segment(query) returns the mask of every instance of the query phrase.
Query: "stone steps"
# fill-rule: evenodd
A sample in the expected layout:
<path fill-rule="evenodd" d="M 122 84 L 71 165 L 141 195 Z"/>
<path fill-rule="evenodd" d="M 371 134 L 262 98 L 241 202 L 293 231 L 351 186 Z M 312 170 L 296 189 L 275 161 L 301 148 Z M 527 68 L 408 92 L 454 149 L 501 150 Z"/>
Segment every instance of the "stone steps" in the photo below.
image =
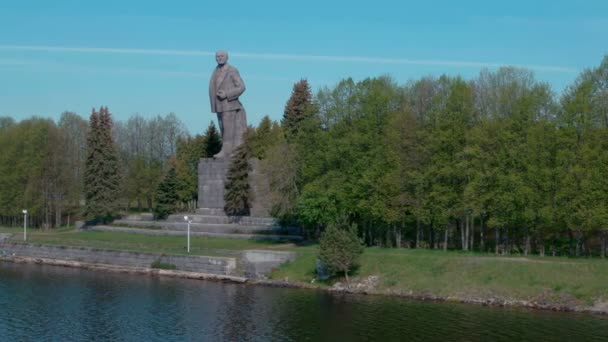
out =
<path fill-rule="evenodd" d="M 291 241 L 300 241 L 304 239 L 298 235 L 265 234 L 228 233 L 196 232 L 191 231 L 191 236 L 227 238 L 234 239 L 250 239 L 269 240 L 280 241 L 284 240 Z M 87 228 L 87 230 L 96 231 L 121 232 L 149 235 L 161 235 L 182 236 L 186 236 L 187 232 L 185 231 L 180 231 L 160 229 L 154 229 L 136 228 L 99 225 Z"/>
<path fill-rule="evenodd" d="M 168 216 L 167 221 L 174 222 L 185 222 L 184 216 L 187 216 L 193 223 L 216 224 L 231 224 L 242 225 L 279 227 L 277 220 L 273 218 L 249 217 L 250 216 L 235 217 L 212 215 L 190 214 L 174 214 Z"/>
<path fill-rule="evenodd" d="M 228 233 L 273 233 L 286 232 L 287 230 L 279 227 L 267 226 L 242 225 L 232 224 L 206 223 L 200 223 L 192 222 L 190 225 L 190 230 L 194 232 Z M 143 228 L 155 228 L 167 230 L 182 231 L 186 231 L 188 226 L 187 222 L 157 221 L 141 221 L 115 220 L 112 225 Z"/>
<path fill-rule="evenodd" d="M 225 215 L 222 209 L 216 208 L 198 208 L 195 214 L 185 213 L 169 215 L 166 220 L 154 220 L 152 213 L 131 214 L 113 222 L 112 226 L 105 226 L 118 228 L 133 229 L 138 232 L 147 231 L 151 234 L 160 234 L 159 232 L 170 232 L 170 234 L 185 234 L 189 225 L 183 217 L 187 215 L 190 222 L 190 231 L 194 234 L 203 234 L 203 236 L 212 236 L 242 238 L 257 238 L 254 234 L 265 240 L 272 235 L 274 239 L 302 240 L 298 228 L 282 227 L 275 218 L 266 217 L 241 216 L 237 217 Z"/>

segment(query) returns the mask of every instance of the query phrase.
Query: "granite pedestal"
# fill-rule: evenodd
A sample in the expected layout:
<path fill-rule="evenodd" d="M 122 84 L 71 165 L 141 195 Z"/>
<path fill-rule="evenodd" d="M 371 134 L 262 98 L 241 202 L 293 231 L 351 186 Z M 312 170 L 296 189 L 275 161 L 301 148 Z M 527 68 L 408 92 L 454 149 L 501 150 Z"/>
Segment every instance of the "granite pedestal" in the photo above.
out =
<path fill-rule="evenodd" d="M 216 213 L 223 213 L 225 201 L 224 200 L 225 187 L 227 180 L 227 174 L 230 163 L 229 159 L 221 158 L 204 158 L 200 160 L 198 168 L 198 206 L 199 210 L 206 210 Z M 249 162 L 250 206 L 250 215 L 256 217 L 270 217 L 269 212 L 270 206 L 268 181 L 261 169 L 259 160 L 252 158 Z"/>

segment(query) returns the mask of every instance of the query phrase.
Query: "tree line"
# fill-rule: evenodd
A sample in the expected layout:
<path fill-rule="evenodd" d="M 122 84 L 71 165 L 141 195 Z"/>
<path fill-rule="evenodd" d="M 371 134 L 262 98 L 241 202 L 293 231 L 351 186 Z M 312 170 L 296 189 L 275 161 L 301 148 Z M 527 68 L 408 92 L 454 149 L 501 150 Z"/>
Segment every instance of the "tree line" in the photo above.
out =
<path fill-rule="evenodd" d="M 548 84 L 536 80 L 532 71 L 507 66 L 494 71 L 485 70 L 472 80 L 449 76 L 427 77 L 400 85 L 387 76 L 358 80 L 346 79 L 331 87 L 323 87 L 313 96 L 307 80 L 296 82 L 280 123 L 265 117 L 257 127 L 249 127 L 245 144 L 231 165 L 227 193 L 236 213 L 247 212 L 247 163 L 241 159 L 258 158 L 269 183 L 272 214 L 285 224 L 302 226 L 309 237 L 317 239 L 328 226 L 356 227 L 358 236 L 369 246 L 475 250 L 508 253 L 564 255 L 606 255 L 608 229 L 608 56 L 598 66 L 584 71 L 558 97 Z M 204 135 L 190 136 L 175 114 L 146 119 L 136 114 L 125 122 L 114 123 L 105 106 L 86 120 L 73 113 L 64 113 L 58 122 L 34 117 L 17 123 L 10 118 L 0 118 L 0 225 L 19 222 L 21 209 L 28 208 L 36 225 L 58 226 L 82 214 L 90 188 L 84 188 L 85 171 L 90 150 L 93 115 L 105 116 L 106 142 L 99 149 L 115 144 L 118 185 L 112 215 L 117 210 L 154 210 L 161 217 L 175 211 L 191 211 L 196 208 L 198 159 L 214 155 L 222 144 L 212 122 Z M 86 209 L 85 216 L 96 211 Z M 115 152 L 101 151 L 104 156 Z"/>
<path fill-rule="evenodd" d="M 36 117 L 17 122 L 8 116 L 0 118 L 0 201 L 0 225 L 16 226 L 23 223 L 22 209 L 28 209 L 29 221 L 32 226 L 49 228 L 73 223 L 77 219 L 93 219 L 107 221 L 121 212 L 152 210 L 156 207 L 158 187 L 172 168 L 179 179 L 177 203 L 172 203 L 171 208 L 188 210 L 196 207 L 197 195 L 197 167 L 199 159 L 216 153 L 222 145 L 219 134 L 212 122 L 204 134 L 191 136 L 175 114 L 160 115 L 148 119 L 136 114 L 123 122 L 114 122 L 108 107 L 100 107 L 86 119 L 73 112 L 63 112 L 58 121 Z"/>
<path fill-rule="evenodd" d="M 331 88 L 325 87 L 313 97 L 306 80 L 296 83 L 279 127 L 283 134 L 270 134 L 271 123 L 267 118 L 251 133 L 252 153 L 262 157 L 269 178 L 274 215 L 288 223 L 303 225 L 309 236 L 318 237 L 326 227 L 338 224 L 346 227 L 356 224 L 359 236 L 369 245 L 445 249 L 455 249 L 543 255 L 605 255 L 608 233 L 608 60 L 607 56 L 598 67 L 586 70 L 558 97 L 547 83 L 537 81 L 530 70 L 508 67 L 482 72 L 472 81 L 450 76 L 427 77 L 398 86 L 390 77 L 370 78 L 357 82 L 347 78 Z"/>

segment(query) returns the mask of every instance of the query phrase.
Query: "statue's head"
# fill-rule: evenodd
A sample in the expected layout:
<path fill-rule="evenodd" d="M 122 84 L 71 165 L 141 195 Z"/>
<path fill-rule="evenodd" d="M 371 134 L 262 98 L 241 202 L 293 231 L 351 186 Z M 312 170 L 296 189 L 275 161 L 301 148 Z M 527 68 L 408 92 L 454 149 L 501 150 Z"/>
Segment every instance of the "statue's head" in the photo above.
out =
<path fill-rule="evenodd" d="M 218 65 L 222 66 L 227 63 L 228 58 L 228 54 L 226 51 L 222 50 L 218 50 L 215 55 L 216 61 L 218 64 Z"/>

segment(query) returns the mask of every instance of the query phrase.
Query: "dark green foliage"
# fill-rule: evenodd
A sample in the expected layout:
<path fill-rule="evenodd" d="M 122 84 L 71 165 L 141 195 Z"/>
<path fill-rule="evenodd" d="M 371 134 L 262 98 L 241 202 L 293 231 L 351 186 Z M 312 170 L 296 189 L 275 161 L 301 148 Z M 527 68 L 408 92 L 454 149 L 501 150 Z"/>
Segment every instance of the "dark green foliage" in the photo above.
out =
<path fill-rule="evenodd" d="M 310 87 L 307 80 L 303 79 L 294 84 L 291 96 L 288 101 L 285 107 L 283 118 L 281 123 L 286 136 L 288 140 L 296 136 L 300 127 L 300 123 L 308 117 L 313 114 L 314 110 L 312 103 L 312 95 Z"/>
<path fill-rule="evenodd" d="M 177 143 L 176 164 L 175 166 L 178 180 L 178 195 L 180 202 L 187 205 L 191 210 L 194 206 L 195 202 L 198 198 L 198 165 L 201 158 L 207 158 L 205 136 L 197 135 L 194 137 L 184 137 L 179 139 Z"/>
<path fill-rule="evenodd" d="M 227 175 L 227 181 L 225 185 L 225 190 L 224 197 L 225 203 L 224 210 L 228 216 L 248 216 L 250 212 L 250 203 L 251 197 L 249 179 L 250 165 L 249 167 L 250 149 L 247 141 L 236 149 L 234 154 L 231 159 Z"/>
<path fill-rule="evenodd" d="M 204 148 L 205 154 L 202 158 L 211 158 L 220 151 L 222 146 L 221 137 L 214 124 L 212 120 L 204 134 Z"/>
<path fill-rule="evenodd" d="M 118 154 L 112 136 L 112 129 L 113 125 L 111 115 L 107 107 L 101 107 L 99 113 L 93 109 L 90 119 L 90 128 L 87 137 L 87 156 L 85 165 L 84 180 L 85 198 L 86 204 L 85 211 L 87 219 L 107 222 L 117 215 L 119 204 L 119 187 L 120 183 L 119 164 Z"/>
<path fill-rule="evenodd" d="M 155 217 L 158 219 L 164 219 L 170 214 L 174 213 L 179 200 L 178 193 L 178 181 L 175 167 L 171 167 L 156 190 L 156 204 L 154 210 Z"/>
<path fill-rule="evenodd" d="M 281 127 L 278 123 L 273 121 L 268 116 L 264 116 L 257 128 L 248 134 L 248 140 L 251 150 L 251 156 L 262 160 L 266 158 L 269 150 L 284 140 L 283 137 L 283 132 Z"/>
<path fill-rule="evenodd" d="M 176 270 L 177 268 L 176 264 L 166 263 L 163 262 L 159 259 L 160 260 L 156 260 L 151 264 L 150 268 L 159 269 L 172 270 Z"/>
<path fill-rule="evenodd" d="M 339 272 L 343 273 L 348 283 L 348 274 L 357 264 L 359 256 L 363 253 L 363 245 L 357 234 L 356 226 L 341 225 L 340 227 L 331 223 L 320 237 L 319 258 L 329 271 L 334 274 Z"/>

